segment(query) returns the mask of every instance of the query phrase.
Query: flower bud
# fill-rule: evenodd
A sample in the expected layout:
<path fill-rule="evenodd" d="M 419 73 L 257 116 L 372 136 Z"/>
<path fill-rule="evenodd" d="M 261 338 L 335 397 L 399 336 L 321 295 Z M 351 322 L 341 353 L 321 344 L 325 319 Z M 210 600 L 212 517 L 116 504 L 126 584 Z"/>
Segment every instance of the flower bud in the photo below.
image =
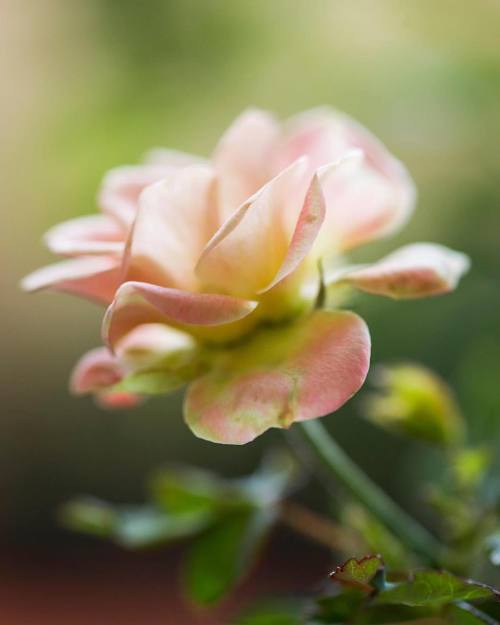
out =
<path fill-rule="evenodd" d="M 435 373 L 419 365 L 411 364 L 399 364 L 399 365 L 379 367 L 376 371 L 374 378 L 378 391 L 369 398 L 365 407 L 367 416 L 373 421 L 383 427 L 432 444 L 444 447 L 453 445 L 459 442 L 463 435 L 464 426 L 463 419 L 450 389 Z"/>

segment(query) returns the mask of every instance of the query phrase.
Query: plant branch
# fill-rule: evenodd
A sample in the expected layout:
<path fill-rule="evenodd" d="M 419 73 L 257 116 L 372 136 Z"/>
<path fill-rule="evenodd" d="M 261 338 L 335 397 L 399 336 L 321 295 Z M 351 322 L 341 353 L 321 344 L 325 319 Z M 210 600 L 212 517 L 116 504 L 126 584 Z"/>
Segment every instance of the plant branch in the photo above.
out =
<path fill-rule="evenodd" d="M 297 503 L 288 501 L 282 504 L 280 517 L 281 521 L 295 531 L 309 538 L 315 542 L 332 550 L 345 552 L 349 552 L 356 549 L 359 544 L 359 540 L 355 533 L 333 523 L 328 519 L 308 509 Z"/>

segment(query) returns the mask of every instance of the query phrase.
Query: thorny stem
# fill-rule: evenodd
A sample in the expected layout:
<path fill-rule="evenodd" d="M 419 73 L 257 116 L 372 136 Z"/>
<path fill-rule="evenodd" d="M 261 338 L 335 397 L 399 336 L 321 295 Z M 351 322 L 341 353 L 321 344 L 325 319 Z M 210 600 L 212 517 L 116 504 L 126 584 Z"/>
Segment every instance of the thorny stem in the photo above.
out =
<path fill-rule="evenodd" d="M 314 454 L 315 464 L 320 465 L 335 479 L 339 481 L 350 493 L 361 504 L 409 547 L 433 565 L 439 565 L 444 555 L 444 547 L 423 527 L 403 510 L 349 458 L 318 420 L 301 423 L 295 426 L 301 439 Z"/>

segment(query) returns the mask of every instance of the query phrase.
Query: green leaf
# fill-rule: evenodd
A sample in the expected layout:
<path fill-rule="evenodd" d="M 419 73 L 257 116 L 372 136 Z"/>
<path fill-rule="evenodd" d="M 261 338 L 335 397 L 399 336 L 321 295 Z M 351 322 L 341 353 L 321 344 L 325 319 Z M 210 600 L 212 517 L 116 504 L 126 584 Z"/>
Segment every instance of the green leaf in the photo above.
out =
<path fill-rule="evenodd" d="M 215 602 L 234 587 L 242 578 L 254 562 L 263 539 L 275 520 L 275 512 L 271 509 L 255 511 L 239 511 L 229 516 L 211 528 L 197 540 L 192 547 L 187 559 L 185 573 L 185 584 L 189 597 L 197 603 L 207 605 Z"/>
<path fill-rule="evenodd" d="M 474 582 L 461 579 L 446 571 L 417 571 L 412 579 L 382 591 L 375 599 L 376 604 L 401 604 L 414 607 L 439 607 L 454 601 L 467 601 L 491 598 L 495 595 L 492 589 Z"/>
<path fill-rule="evenodd" d="M 363 590 L 355 589 L 347 589 L 334 596 L 321 597 L 317 602 L 317 608 L 314 614 L 314 618 L 315 622 L 324 623 L 345 623 L 350 622 L 366 598 L 366 594 Z"/>
<path fill-rule="evenodd" d="M 367 556 L 358 560 L 354 558 L 349 559 L 342 565 L 337 567 L 334 572 L 329 576 L 331 580 L 340 584 L 345 587 L 353 588 L 368 593 L 373 592 L 377 586 L 372 583 L 379 572 L 383 572 L 384 566 L 380 557 L 376 556 Z"/>
<path fill-rule="evenodd" d="M 242 490 L 232 483 L 222 479 L 210 472 L 192 467 L 178 467 L 163 470 L 157 473 L 151 481 L 150 488 L 154 502 L 170 512 L 188 512 L 204 510 L 213 512 L 240 507 L 248 508 L 250 504 Z"/>
<path fill-rule="evenodd" d="M 243 614 L 236 620 L 235 625 L 301 625 L 303 622 L 303 606 L 301 602 L 293 601 L 270 601 L 254 606 Z"/>

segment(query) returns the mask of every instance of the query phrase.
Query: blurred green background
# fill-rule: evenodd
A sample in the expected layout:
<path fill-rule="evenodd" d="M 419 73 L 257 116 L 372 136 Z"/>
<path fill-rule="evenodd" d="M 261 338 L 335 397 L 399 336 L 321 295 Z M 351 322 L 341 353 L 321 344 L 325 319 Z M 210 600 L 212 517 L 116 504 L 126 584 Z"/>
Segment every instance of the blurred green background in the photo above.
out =
<path fill-rule="evenodd" d="M 496 0 L 452 0 L 405 2 L 398 0 L 84 0 L 8 0 L 1 5 L 0 40 L 4 93 L 0 102 L 2 238 L 2 407 L 0 421 L 0 489 L 3 512 L 0 522 L 1 535 L 16 543 L 46 543 L 63 537 L 52 516 L 58 503 L 81 491 L 120 501 L 140 500 L 145 476 L 158 465 L 171 461 L 193 462 L 232 475 L 252 468 L 264 448 L 283 439 L 281 432 L 271 432 L 244 448 L 218 446 L 194 439 L 180 417 L 181 396 L 157 399 L 132 412 L 101 412 L 91 400 L 70 398 L 66 387 L 70 369 L 82 352 L 98 344 L 101 311 L 90 304 L 58 294 L 25 295 L 16 286 L 23 275 L 52 259 L 39 242 L 42 233 L 54 223 L 95 210 L 95 193 L 104 171 L 115 165 L 136 162 L 149 147 L 162 145 L 208 155 L 225 126 L 249 104 L 272 109 L 282 117 L 324 103 L 346 111 L 374 131 L 408 166 L 419 186 L 419 208 L 407 229 L 395 239 L 365 247 L 361 257 L 368 261 L 408 241 L 433 240 L 468 252 L 474 266 L 457 293 L 441 298 L 403 303 L 361 297 L 356 304 L 373 331 L 373 362 L 415 359 L 435 369 L 453 384 L 468 417 L 473 440 L 499 445 L 500 419 L 500 3 Z M 440 456 L 378 431 L 359 418 L 360 401 L 356 398 L 326 424 L 360 462 L 410 509 L 418 509 L 417 486 L 439 466 Z"/>

